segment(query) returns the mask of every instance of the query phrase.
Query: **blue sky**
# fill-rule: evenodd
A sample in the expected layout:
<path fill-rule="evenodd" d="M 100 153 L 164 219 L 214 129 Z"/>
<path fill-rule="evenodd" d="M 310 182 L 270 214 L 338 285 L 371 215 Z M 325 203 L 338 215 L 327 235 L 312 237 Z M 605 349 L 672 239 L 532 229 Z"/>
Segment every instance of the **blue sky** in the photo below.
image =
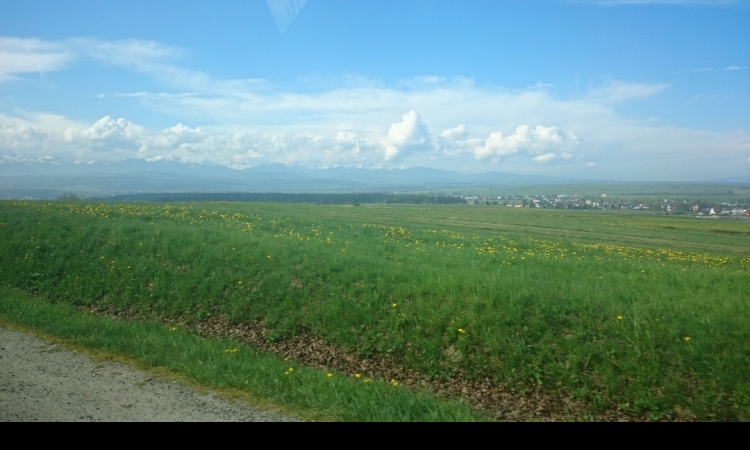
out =
<path fill-rule="evenodd" d="M 596 0 L 322 0 L 168 1 L 2 0 L 0 12 L 0 162 L 26 159 L 79 161 L 170 158 L 243 167 L 271 162 L 320 167 L 351 165 L 370 167 L 424 166 L 470 172 L 494 171 L 623 180 L 695 180 L 750 175 L 750 1 Z"/>

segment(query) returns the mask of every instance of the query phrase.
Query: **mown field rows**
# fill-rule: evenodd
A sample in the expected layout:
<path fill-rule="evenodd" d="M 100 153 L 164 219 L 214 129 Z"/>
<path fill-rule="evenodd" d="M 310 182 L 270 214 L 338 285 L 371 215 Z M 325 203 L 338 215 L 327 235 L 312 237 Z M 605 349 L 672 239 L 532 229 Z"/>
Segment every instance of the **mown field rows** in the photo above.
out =
<path fill-rule="evenodd" d="M 493 384 L 520 393 L 536 390 L 586 403 L 592 412 L 613 409 L 651 419 L 695 419 L 738 420 L 750 418 L 750 308 L 750 227 L 748 223 L 596 212 L 563 212 L 463 206 L 401 207 L 323 207 L 262 204 L 113 204 L 0 202 L 0 253 L 3 259 L 0 281 L 56 302 L 137 311 L 146 316 L 203 320 L 219 315 L 236 324 L 262 320 L 272 340 L 283 340 L 303 331 L 357 353 L 362 358 L 388 356 L 410 369 L 437 379 L 491 380 Z"/>

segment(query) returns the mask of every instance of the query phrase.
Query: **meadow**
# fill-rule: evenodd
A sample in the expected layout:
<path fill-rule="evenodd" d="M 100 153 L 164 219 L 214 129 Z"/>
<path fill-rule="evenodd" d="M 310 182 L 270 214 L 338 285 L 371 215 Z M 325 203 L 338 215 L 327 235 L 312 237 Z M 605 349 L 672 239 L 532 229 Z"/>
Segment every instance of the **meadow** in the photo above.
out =
<path fill-rule="evenodd" d="M 261 323 L 271 344 L 289 342 L 304 334 L 362 359 L 388 359 L 408 373 L 439 382 L 454 380 L 485 384 L 520 397 L 541 394 L 573 405 L 570 417 L 599 419 L 609 411 L 650 420 L 750 420 L 750 222 L 709 220 L 615 211 L 566 211 L 449 205 L 356 207 L 222 203 L 157 204 L 58 202 L 0 202 L 0 283 L 55 303 L 173 323 L 208 323 L 219 318 L 226 327 Z M 366 374 L 367 379 L 390 378 L 375 372 Z"/>

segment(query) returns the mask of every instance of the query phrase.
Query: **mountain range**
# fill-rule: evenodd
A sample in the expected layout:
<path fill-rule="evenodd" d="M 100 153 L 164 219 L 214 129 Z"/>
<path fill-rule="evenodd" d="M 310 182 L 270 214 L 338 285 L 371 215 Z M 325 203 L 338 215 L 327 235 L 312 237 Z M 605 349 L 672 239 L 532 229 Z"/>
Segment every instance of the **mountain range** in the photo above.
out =
<path fill-rule="evenodd" d="M 478 187 L 494 187 L 537 184 L 564 184 L 575 180 L 551 177 L 518 175 L 496 172 L 467 175 L 452 171 L 419 167 L 392 168 L 342 167 L 315 168 L 291 165 L 271 164 L 239 169 L 213 164 L 188 163 L 174 160 L 150 161 L 133 159 L 114 163 L 99 162 L 81 163 L 50 161 L 3 161 L 0 165 L 0 198 L 55 198 L 63 192 L 72 192 L 84 197 L 153 192 L 350 192 L 377 191 L 426 191 L 438 189 L 456 189 Z"/>

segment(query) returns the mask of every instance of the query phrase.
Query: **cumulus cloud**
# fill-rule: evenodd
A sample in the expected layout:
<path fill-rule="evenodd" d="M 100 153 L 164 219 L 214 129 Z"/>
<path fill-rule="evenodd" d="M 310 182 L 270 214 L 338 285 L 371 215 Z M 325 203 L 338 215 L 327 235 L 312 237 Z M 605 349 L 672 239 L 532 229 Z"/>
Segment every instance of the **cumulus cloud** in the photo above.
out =
<path fill-rule="evenodd" d="M 7 151 L 18 150 L 22 151 L 33 147 L 44 139 L 45 135 L 44 131 L 30 124 L 7 119 L 0 120 L 0 148 Z"/>
<path fill-rule="evenodd" d="M 447 141 L 456 141 L 461 140 L 467 137 L 469 133 L 465 124 L 462 124 L 456 127 L 444 130 L 440 135 L 440 139 L 441 138 Z"/>
<path fill-rule="evenodd" d="M 523 170 L 536 162 L 535 170 L 562 169 L 560 162 L 598 162 L 600 175 L 627 178 L 635 172 L 644 178 L 705 179 L 706 167 L 718 174 L 739 172 L 736 162 L 746 160 L 750 146 L 750 132 L 740 125 L 733 131 L 671 126 L 659 120 L 643 120 L 620 111 L 621 103 L 649 99 L 667 90 L 670 85 L 654 82 L 616 80 L 593 88 L 575 98 L 561 98 L 543 84 L 516 90 L 477 84 L 467 78 L 421 77 L 388 86 L 373 80 L 345 79 L 338 87 L 326 90 L 278 86 L 263 80 L 223 79 L 172 65 L 183 51 L 156 42 L 136 40 L 122 41 L 71 39 L 53 42 L 30 39 L 0 38 L 0 81 L 33 76 L 40 70 L 62 70 L 83 58 L 145 74 L 161 83 L 158 92 L 105 92 L 106 101 L 137 102 L 153 115 L 154 111 L 178 125 L 164 129 L 149 129 L 122 118 L 106 117 L 95 123 L 81 123 L 58 116 L 17 112 L 16 117 L 0 116 L 0 153 L 14 152 L 15 157 L 64 156 L 81 160 L 171 157 L 239 166 L 269 161 L 319 165 L 354 164 L 411 164 L 469 171 L 488 171 L 488 162 L 505 171 Z M 722 66 L 716 70 L 745 70 L 745 66 Z M 407 111 L 400 121 L 392 122 Z"/>
<path fill-rule="evenodd" d="M 0 82 L 16 79 L 20 74 L 37 73 L 41 76 L 44 72 L 60 70 L 70 63 L 74 55 L 59 44 L 35 39 L 28 39 L 8 37 L 0 37 Z"/>
<path fill-rule="evenodd" d="M 90 127 L 84 130 L 80 133 L 80 137 L 92 141 L 106 141 L 119 140 L 132 141 L 140 137 L 143 132 L 143 128 L 122 118 L 114 119 L 109 116 L 106 116 L 96 122 Z"/>
<path fill-rule="evenodd" d="M 382 142 L 376 137 L 345 130 L 329 135 L 286 133 L 268 133 L 257 131 L 234 131 L 223 129 L 192 128 L 181 123 L 161 130 L 151 130 L 125 119 L 106 116 L 91 124 L 75 123 L 57 118 L 37 116 L 21 119 L 0 115 L 0 153 L 3 161 L 35 160 L 43 161 L 47 158 L 74 161 L 118 161 L 137 158 L 152 161 L 171 159 L 200 163 L 208 162 L 241 168 L 261 163 L 281 163 L 326 166 L 345 164 L 372 165 L 382 162 Z"/>
<path fill-rule="evenodd" d="M 474 153 L 477 159 L 492 158 L 501 158 L 515 155 L 522 151 L 532 155 L 535 162 L 548 162 L 558 158 L 558 154 L 553 151 L 563 151 L 567 159 L 570 159 L 570 154 L 564 151 L 577 147 L 580 143 L 578 138 L 573 132 L 564 132 L 556 127 L 546 127 L 539 125 L 532 129 L 527 125 L 520 125 L 513 134 L 506 136 L 501 132 L 493 132 L 482 145 L 475 148 Z"/>
<path fill-rule="evenodd" d="M 429 149 L 430 147 L 430 138 L 427 126 L 423 123 L 421 118 L 417 112 L 413 110 L 402 116 L 402 121 L 391 125 L 384 145 L 385 149 L 385 157 L 386 161 L 394 160 L 398 157 L 403 157 L 412 152 Z"/>
<path fill-rule="evenodd" d="M 482 139 L 472 135 L 465 123 L 458 126 L 446 129 L 437 136 L 435 144 L 435 150 L 439 155 L 446 156 L 455 156 L 472 153 L 473 149 L 482 144 Z"/>
<path fill-rule="evenodd" d="M 242 129 L 191 127 L 181 123 L 162 129 L 150 129 L 122 118 L 105 117 L 93 123 L 74 122 L 61 116 L 38 114 L 22 118 L 0 115 L 0 153 L 3 161 L 33 160 L 116 161 L 133 158 L 152 160 L 174 159 L 192 162 L 208 162 L 239 168 L 266 163 L 299 164 L 320 167 L 346 165 L 394 167 L 409 155 L 409 164 L 470 171 L 489 171 L 488 161 L 504 171 L 524 173 L 531 165 L 550 174 L 583 166 L 592 167 L 599 163 L 597 175 L 631 179 L 635 173 L 643 179 L 706 179 L 712 176 L 743 173 L 736 165 L 737 160 L 749 162 L 750 134 L 740 131 L 729 133 L 649 126 L 635 124 L 615 126 L 614 135 L 598 135 L 589 130 L 585 144 L 574 134 L 556 127 L 522 126 L 509 135 L 494 131 L 482 138 L 465 126 L 450 127 L 432 137 L 418 114 L 409 112 L 389 129 L 387 125 L 374 132 L 352 127 L 317 133 L 246 127 Z M 387 145 L 393 146 L 391 158 L 382 163 Z M 594 123 L 595 128 L 610 131 L 606 121 Z M 643 161 L 655 170 L 644 171 Z M 606 145 L 608 151 L 596 150 L 601 145 Z M 590 137 L 598 141 L 590 147 Z"/>
<path fill-rule="evenodd" d="M 542 155 L 536 156 L 532 159 L 536 162 L 542 163 L 551 161 L 558 158 L 558 155 L 554 153 L 547 153 Z"/>

